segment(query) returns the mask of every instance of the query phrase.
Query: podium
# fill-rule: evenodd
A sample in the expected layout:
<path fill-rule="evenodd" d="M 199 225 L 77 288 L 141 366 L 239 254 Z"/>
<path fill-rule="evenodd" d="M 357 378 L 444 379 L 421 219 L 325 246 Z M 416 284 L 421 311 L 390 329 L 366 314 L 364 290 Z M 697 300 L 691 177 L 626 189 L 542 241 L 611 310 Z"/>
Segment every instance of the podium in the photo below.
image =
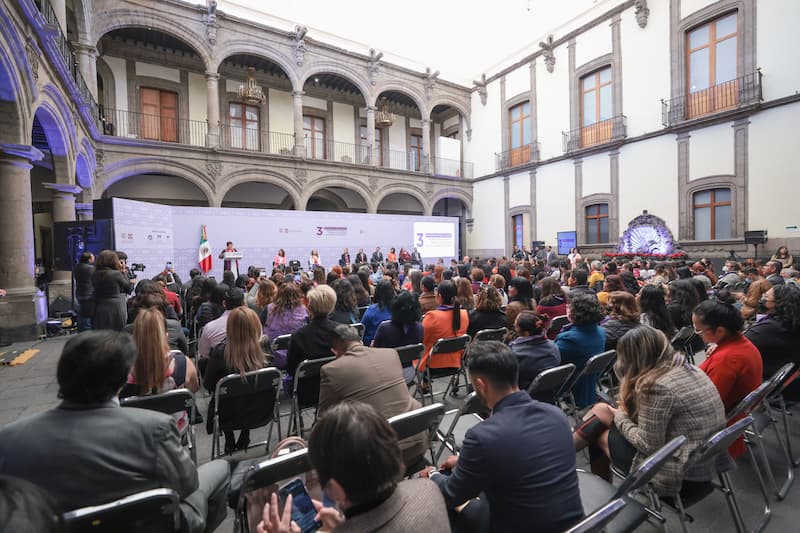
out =
<path fill-rule="evenodd" d="M 238 267 L 238 261 L 244 258 L 242 252 L 225 252 L 223 255 L 223 261 L 230 261 L 230 269 L 233 273 L 235 278 L 238 278 L 239 274 Z"/>

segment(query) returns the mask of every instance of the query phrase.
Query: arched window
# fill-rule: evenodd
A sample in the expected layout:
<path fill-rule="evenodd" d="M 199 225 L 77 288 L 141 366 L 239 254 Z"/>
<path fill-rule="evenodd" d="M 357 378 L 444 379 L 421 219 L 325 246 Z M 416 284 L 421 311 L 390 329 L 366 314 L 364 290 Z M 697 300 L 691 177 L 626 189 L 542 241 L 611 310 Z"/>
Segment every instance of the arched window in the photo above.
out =
<path fill-rule="evenodd" d="M 586 244 L 599 244 L 609 242 L 609 204 L 604 203 L 590 205 L 585 207 Z"/>
<path fill-rule="evenodd" d="M 580 81 L 581 100 L 580 107 L 581 147 L 588 146 L 607 141 L 612 137 L 613 122 L 609 119 L 613 118 L 613 83 L 611 66 L 607 66 L 582 77 Z"/>
<path fill-rule="evenodd" d="M 533 144 L 531 118 L 531 106 L 530 101 L 525 101 L 509 109 L 509 118 L 510 166 L 515 166 L 527 163 L 531 158 L 531 144 Z"/>
<path fill-rule="evenodd" d="M 686 62 L 687 68 L 686 93 L 688 94 L 687 111 L 688 119 L 734 107 L 738 104 L 740 87 L 738 81 L 738 54 L 737 12 L 732 12 L 689 30 L 686 34 Z"/>
<path fill-rule="evenodd" d="M 693 200 L 694 240 L 703 240 L 730 239 L 732 235 L 732 212 L 731 189 L 727 188 L 715 188 L 694 192 Z"/>
<path fill-rule="evenodd" d="M 260 150 L 260 109 L 256 106 L 238 102 L 231 102 L 229 105 L 228 115 L 230 142 L 230 147 L 232 148 L 256 151 Z"/>

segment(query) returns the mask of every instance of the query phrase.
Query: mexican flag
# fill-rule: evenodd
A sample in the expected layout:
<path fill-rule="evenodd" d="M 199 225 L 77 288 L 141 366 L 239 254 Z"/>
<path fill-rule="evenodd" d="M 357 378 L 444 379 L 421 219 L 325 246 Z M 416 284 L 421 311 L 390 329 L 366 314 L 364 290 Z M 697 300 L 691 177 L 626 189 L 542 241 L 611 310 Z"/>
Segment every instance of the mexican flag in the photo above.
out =
<path fill-rule="evenodd" d="M 200 268 L 204 274 L 209 272 L 212 268 L 212 259 L 211 248 L 207 236 L 206 226 L 203 224 L 202 229 L 198 255 L 198 261 Z"/>

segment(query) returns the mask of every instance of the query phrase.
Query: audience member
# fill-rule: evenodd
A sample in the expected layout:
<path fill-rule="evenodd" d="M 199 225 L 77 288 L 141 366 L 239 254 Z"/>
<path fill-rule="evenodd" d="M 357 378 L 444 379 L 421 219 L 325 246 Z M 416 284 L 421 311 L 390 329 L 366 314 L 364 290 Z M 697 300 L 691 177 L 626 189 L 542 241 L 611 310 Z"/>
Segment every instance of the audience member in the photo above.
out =
<path fill-rule="evenodd" d="M 78 332 L 80 332 L 92 329 L 92 320 L 94 313 L 95 304 L 94 291 L 92 280 L 95 269 L 94 263 L 95 259 L 94 254 L 88 251 L 84 251 L 81 255 L 78 263 L 73 270 L 74 278 L 75 296 L 78 302 Z"/>
<path fill-rule="evenodd" d="M 506 284 L 505 279 L 502 275 L 498 274 L 493 274 L 490 278 L 490 284 L 496 288 L 501 298 L 501 307 L 507 306 L 508 302 L 508 297 L 505 291 Z"/>
<path fill-rule="evenodd" d="M 130 334 L 110 331 L 95 331 L 78 334 L 67 341 L 58 363 L 57 374 L 61 404 L 55 408 L 16 421 L 0 430 L 0 474 L 23 478 L 47 490 L 66 511 L 82 507 L 104 504 L 144 490 L 163 487 L 177 491 L 180 497 L 181 531 L 195 532 L 212 531 L 225 519 L 230 467 L 226 461 L 215 460 L 196 468 L 187 451 L 181 444 L 177 427 L 170 416 L 153 411 L 120 407 L 115 397 L 125 383 L 136 358 L 136 347 Z"/>
<path fill-rule="evenodd" d="M 571 298 L 580 294 L 589 294 L 595 297 L 596 293 L 588 286 L 588 272 L 581 268 L 575 268 L 570 272 L 567 284 L 569 289 L 568 296 L 571 300 Z"/>
<path fill-rule="evenodd" d="M 337 323 L 327 318 L 336 305 L 336 292 L 327 285 L 321 285 L 310 290 L 306 296 L 307 305 L 310 318 L 309 323 L 298 330 L 294 333 L 287 354 L 286 371 L 289 376 L 294 376 L 298 366 L 303 360 L 330 357 L 330 341 L 333 330 Z"/>
<path fill-rule="evenodd" d="M 627 270 L 622 270 L 619 274 L 620 279 L 623 285 L 625 291 L 629 292 L 629 293 L 634 296 L 640 291 L 640 287 L 634 275 L 631 271 Z"/>
<path fill-rule="evenodd" d="M 731 304 L 711 300 L 701 303 L 694 309 L 692 318 L 695 332 L 707 346 L 706 353 L 707 357 L 700 365 L 700 369 L 706 373 L 718 390 L 726 411 L 730 412 L 744 397 L 762 383 L 763 367 L 762 360 L 758 350 L 741 332 L 743 321 L 741 315 Z M 731 453 L 735 459 L 745 452 L 744 442 L 740 440 L 731 447 Z"/>
<path fill-rule="evenodd" d="M 337 279 L 330 285 L 336 293 L 336 304 L 334 309 L 329 318 L 335 322 L 346 324 L 353 324 L 359 322 L 359 315 L 356 297 L 352 286 L 348 280 L 344 279 Z"/>
<path fill-rule="evenodd" d="M 666 307 L 665 294 L 661 285 L 645 285 L 637 295 L 640 309 L 640 319 L 641 323 L 662 331 L 669 340 L 675 335 L 676 331 Z"/>
<path fill-rule="evenodd" d="M 667 310 L 674 325 L 678 329 L 692 325 L 692 310 L 700 303 L 698 294 L 690 280 L 679 279 L 672 282 L 668 285 L 667 300 Z"/>
<path fill-rule="evenodd" d="M 331 350 L 337 359 L 322 367 L 320 373 L 319 412 L 322 414 L 334 405 L 350 400 L 356 400 L 370 405 L 385 419 L 420 408 L 421 404 L 410 396 L 397 352 L 393 349 L 368 347 L 363 345 L 357 330 L 353 326 L 341 324 L 335 327 L 331 339 Z M 423 456 L 429 446 L 427 431 L 400 441 L 405 466 L 414 472 L 418 471 L 424 462 Z"/>
<path fill-rule="evenodd" d="M 256 314 L 260 316 L 275 297 L 278 288 L 273 281 L 262 277 L 253 287 L 256 291 L 251 303 L 248 295 L 248 305 Z"/>
<path fill-rule="evenodd" d="M 762 300 L 767 292 L 772 288 L 772 284 L 764 278 L 751 283 L 742 301 L 740 312 L 745 321 L 757 320 L 757 314 L 764 314 L 766 310 Z"/>
<path fill-rule="evenodd" d="M 548 317 L 548 322 L 556 317 L 566 315 L 566 298 L 563 290 L 558 282 L 553 277 L 545 277 L 539 283 L 541 290 L 541 296 L 536 311 L 536 315 L 543 315 Z M 556 332 L 554 332 L 551 338 L 555 338 Z"/>
<path fill-rule="evenodd" d="M 128 301 L 128 323 L 122 330 L 129 333 L 133 333 L 133 325 L 140 311 L 149 308 L 155 308 L 160 312 L 165 320 L 169 345 L 171 349 L 179 350 L 183 353 L 188 353 L 188 342 L 181 323 L 175 315 L 174 309 L 167 304 L 165 296 L 156 283 L 149 280 L 142 280 L 136 286 L 136 295 Z"/>
<path fill-rule="evenodd" d="M 603 308 L 608 305 L 608 300 L 611 293 L 617 291 L 624 291 L 625 288 L 619 275 L 615 274 L 610 274 L 605 277 L 604 281 L 603 290 L 597 293 L 597 298 Z"/>
<path fill-rule="evenodd" d="M 224 284 L 219 284 L 215 290 L 215 300 L 221 299 L 224 311 L 218 318 L 207 323 L 203 329 L 198 342 L 198 358 L 203 359 L 207 358 L 210 354 L 212 349 L 225 340 L 228 316 L 232 310 L 242 306 L 244 303 L 244 295 L 242 291 L 236 288 L 229 288 Z"/>
<path fill-rule="evenodd" d="M 785 283 L 784 279 L 780 275 L 783 265 L 780 261 L 769 261 L 764 267 L 763 271 L 766 278 L 773 286 L 781 285 Z"/>
<path fill-rule="evenodd" d="M 599 302 L 594 295 L 580 294 L 570 298 L 567 308 L 567 315 L 571 324 L 564 327 L 556 337 L 555 342 L 560 352 L 562 364 L 571 363 L 576 365 L 575 372 L 580 372 L 588 359 L 592 356 L 603 352 L 605 345 L 605 330 L 598 325 L 603 317 Z M 596 399 L 597 376 L 584 376 L 577 381 L 573 388 L 576 404 L 580 409 L 594 403 Z"/>
<path fill-rule="evenodd" d="M 214 278 L 206 278 L 201 285 L 200 295 L 196 304 L 195 322 L 198 332 L 209 322 L 221 316 L 224 311 L 222 303 L 228 288 L 227 286 L 222 290 L 217 290 L 218 284 Z"/>
<path fill-rule="evenodd" d="M 437 288 L 436 298 L 437 308 L 425 314 L 422 321 L 424 337 L 423 342 L 425 346 L 425 355 L 418 365 L 418 370 L 424 370 L 426 366 L 430 366 L 432 377 L 436 377 L 437 369 L 450 369 L 460 367 L 463 352 L 457 352 L 437 354 L 435 359 L 429 361 L 430 352 L 438 339 L 454 337 L 464 335 L 467 331 L 469 320 L 467 311 L 462 309 L 456 299 L 456 286 L 450 281 L 443 281 Z"/>
<path fill-rule="evenodd" d="M 226 339 L 213 349 L 204 376 L 203 385 L 213 396 L 217 383 L 227 375 L 237 373 L 245 380 L 245 373 L 264 368 L 268 363 L 259 343 L 261 336 L 261 324 L 255 312 L 245 306 L 240 306 L 229 312 L 226 327 Z M 234 432 L 226 430 L 224 434 L 225 438 L 225 453 L 229 454 L 236 450 L 246 449 L 249 445 L 249 430 L 241 430 L 238 440 L 234 440 Z M 239 416 L 254 409 L 250 398 L 242 397 L 226 402 L 221 413 L 223 417 L 234 412 Z M 214 397 L 209 401 L 209 410 L 207 420 L 207 428 L 210 435 L 213 431 Z"/>
<path fill-rule="evenodd" d="M 290 282 L 281 285 L 273 302 L 269 304 L 262 315 L 263 333 L 271 342 L 281 335 L 292 334 L 305 325 L 307 320 L 307 309 L 303 303 L 301 290 L 296 284 Z M 281 369 L 286 367 L 287 349 L 278 349 L 272 354 L 274 366 Z"/>
<path fill-rule="evenodd" d="M 346 277 L 355 291 L 357 306 L 361 308 L 369 306 L 371 303 L 371 298 L 368 284 L 365 286 L 360 277 L 356 274 L 351 274 Z"/>
<path fill-rule="evenodd" d="M 780 246 L 770 259 L 770 261 L 773 261 L 781 263 L 781 268 L 788 268 L 792 266 L 794 262 L 793 257 L 789 254 L 787 246 Z"/>
<path fill-rule="evenodd" d="M 544 331 L 549 319 L 543 315 L 538 315 L 531 311 L 523 311 L 516 317 L 515 326 L 517 336 L 509 345 L 512 351 L 517 357 L 519 368 L 518 384 L 520 389 L 526 390 L 537 375 L 543 371 L 561 364 L 560 352 L 556 344 L 544 336 Z M 552 402 L 552 397 L 548 400 Z"/>
<path fill-rule="evenodd" d="M 462 309 L 469 311 L 475 308 L 475 298 L 469 278 L 457 278 L 454 282 L 456 285 L 457 291 L 457 295 L 456 297 Z"/>
<path fill-rule="evenodd" d="M 614 291 L 609 295 L 608 312 L 606 320 L 602 322 L 602 326 L 605 331 L 605 350 L 614 350 L 618 341 L 626 332 L 640 325 L 640 315 L 638 303 L 633 295 L 626 291 Z"/>
<path fill-rule="evenodd" d="M 435 291 L 436 287 L 436 282 L 433 276 L 424 276 L 421 280 L 421 292 L 419 296 L 419 301 L 422 312 L 426 313 L 437 308 Z"/>
<path fill-rule="evenodd" d="M 383 280 L 376 285 L 375 296 L 375 303 L 369 306 L 363 316 L 361 321 L 365 328 L 364 333 L 363 341 L 365 345 L 370 345 L 375 336 L 377 330 L 380 323 L 391 318 L 391 307 L 395 297 L 395 293 L 391 281 Z"/>
<path fill-rule="evenodd" d="M 57 502 L 46 490 L 24 479 L 7 476 L 0 476 L 0 523 L 4 531 L 11 533 L 66 533 L 67 529 L 62 518 L 61 509 Z"/>
<path fill-rule="evenodd" d="M 93 321 L 93 328 L 97 330 L 107 329 L 121 331 L 127 322 L 127 315 L 126 294 L 131 294 L 134 285 L 122 274 L 122 265 L 116 252 L 109 250 L 103 250 L 99 255 L 95 264 L 95 271 L 92 275 L 91 279 L 94 292 L 95 306 Z"/>
<path fill-rule="evenodd" d="M 521 524 L 534 525 L 537 532 L 561 532 L 583 517 L 576 470 L 576 458 L 570 442 L 570 429 L 565 414 L 557 407 L 531 399 L 526 392 L 518 390 L 518 360 L 508 347 L 496 341 L 475 343 L 470 353 L 469 372 L 475 391 L 492 411 L 491 417 L 467 431 L 459 455 L 450 456 L 440 467 L 453 473 L 444 476 L 434 468 L 426 473 L 439 486 L 448 508 L 454 509 L 468 502 L 461 512 L 455 516 L 454 523 L 488 524 L 488 532 L 518 531 Z"/>
<path fill-rule="evenodd" d="M 474 338 L 479 331 L 486 329 L 497 329 L 506 327 L 506 314 L 501 308 L 501 300 L 500 295 L 497 290 L 493 286 L 489 285 L 480 290 L 476 297 L 476 306 L 474 310 L 469 311 L 469 324 L 467 330 L 467 334 Z"/>
<path fill-rule="evenodd" d="M 420 322 L 422 313 L 416 296 L 403 290 L 394 300 L 392 304 L 390 320 L 382 322 L 378 327 L 371 346 L 382 348 L 393 348 L 415 344 L 423 343 L 423 328 Z M 410 383 L 414 377 L 414 370 L 413 365 L 405 365 L 404 372 L 406 382 Z"/>
<path fill-rule="evenodd" d="M 615 371 L 620 380 L 619 409 L 604 403 L 595 404 L 587 420 L 577 428 L 573 436 L 577 450 L 591 444 L 590 453 L 592 471 L 610 481 L 611 475 L 609 461 L 624 472 L 638 467 L 644 459 L 677 436 L 685 436 L 688 440 L 655 475 L 652 482 L 655 489 L 660 495 L 673 496 L 679 492 L 684 496 L 703 491 L 711 480 L 716 477 L 715 458 L 694 464 L 687 472 L 684 468 L 691 452 L 707 439 L 710 434 L 723 428 L 725 424 L 725 411 L 718 394 L 708 377 L 686 362 L 683 356 L 675 352 L 662 332 L 643 324 L 627 333 L 618 342 Z"/>

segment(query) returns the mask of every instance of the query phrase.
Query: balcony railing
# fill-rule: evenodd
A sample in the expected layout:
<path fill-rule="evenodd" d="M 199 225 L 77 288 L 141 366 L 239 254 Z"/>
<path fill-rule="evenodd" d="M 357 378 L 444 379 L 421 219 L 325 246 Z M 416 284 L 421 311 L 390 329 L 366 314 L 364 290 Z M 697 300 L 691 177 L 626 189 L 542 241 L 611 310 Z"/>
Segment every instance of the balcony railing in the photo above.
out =
<path fill-rule="evenodd" d="M 539 143 L 535 141 L 534 142 L 499 153 L 495 153 L 496 163 L 496 170 L 500 171 L 526 164 L 530 162 L 534 162 L 539 160 Z"/>
<path fill-rule="evenodd" d="M 763 100 L 762 87 L 762 74 L 759 69 L 752 73 L 705 89 L 667 100 L 662 100 L 662 124 L 667 127 L 681 122 L 716 113 L 735 109 L 758 103 Z"/>
<path fill-rule="evenodd" d="M 562 132 L 563 151 L 567 153 L 597 145 L 603 144 L 620 140 L 625 138 L 627 134 L 626 115 L 618 115 L 608 119 L 567 132 Z"/>
<path fill-rule="evenodd" d="M 294 156 L 295 136 L 291 134 L 243 128 L 241 124 L 220 124 L 220 147 L 227 149 L 244 150 L 286 156 Z"/>
<path fill-rule="evenodd" d="M 321 159 L 345 163 L 364 165 L 369 164 L 369 147 L 364 145 L 319 139 L 312 139 L 306 136 L 304 140 L 307 159 Z"/>
<path fill-rule="evenodd" d="M 473 164 L 469 162 L 436 157 L 438 158 L 434 158 L 434 174 L 439 176 L 462 177 L 470 179 L 473 177 Z"/>
<path fill-rule="evenodd" d="M 207 123 L 203 121 L 198 121 L 165 116 L 153 115 L 123 110 L 105 109 L 102 119 L 102 131 L 105 135 L 136 140 L 160 141 L 197 146 L 206 146 Z"/>

